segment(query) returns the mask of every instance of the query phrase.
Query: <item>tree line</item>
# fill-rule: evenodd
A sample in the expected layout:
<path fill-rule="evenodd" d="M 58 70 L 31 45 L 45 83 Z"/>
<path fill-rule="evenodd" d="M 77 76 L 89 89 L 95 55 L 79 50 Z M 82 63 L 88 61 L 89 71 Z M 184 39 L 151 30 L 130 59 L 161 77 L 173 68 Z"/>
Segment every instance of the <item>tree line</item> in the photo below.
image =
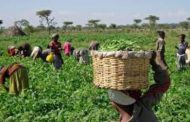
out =
<path fill-rule="evenodd" d="M 39 17 L 40 21 L 40 25 L 36 27 L 32 26 L 28 20 L 24 19 L 19 20 L 14 23 L 14 25 L 19 27 L 31 33 L 36 31 L 37 30 L 42 30 L 47 29 L 48 32 L 51 33 L 51 30 L 58 29 L 62 29 L 65 31 L 71 30 L 75 30 L 80 31 L 84 29 L 92 30 L 96 30 L 115 29 L 121 29 L 125 28 L 134 29 L 147 29 L 147 28 L 152 30 L 153 29 L 161 28 L 162 29 L 172 29 L 179 28 L 187 30 L 190 26 L 190 17 L 186 20 L 178 23 L 168 24 L 169 23 L 163 24 L 159 24 L 156 22 L 160 20 L 160 18 L 159 17 L 152 15 L 147 16 L 149 17 L 144 18 L 144 20 L 146 20 L 149 22 L 147 23 L 143 23 L 142 24 L 143 20 L 138 18 L 134 19 L 134 23 L 133 24 L 123 25 L 112 24 L 108 25 L 100 22 L 102 21 L 97 19 L 92 19 L 88 21 L 88 23 L 84 26 L 80 25 L 76 25 L 74 26 L 72 21 L 64 21 L 62 27 L 56 27 L 57 24 L 54 17 L 51 17 L 52 11 L 50 10 L 39 10 L 41 11 L 37 11 L 36 14 Z M 1 25 L 3 24 L 3 20 L 0 20 L 0 27 L 2 32 L 3 28 Z"/>

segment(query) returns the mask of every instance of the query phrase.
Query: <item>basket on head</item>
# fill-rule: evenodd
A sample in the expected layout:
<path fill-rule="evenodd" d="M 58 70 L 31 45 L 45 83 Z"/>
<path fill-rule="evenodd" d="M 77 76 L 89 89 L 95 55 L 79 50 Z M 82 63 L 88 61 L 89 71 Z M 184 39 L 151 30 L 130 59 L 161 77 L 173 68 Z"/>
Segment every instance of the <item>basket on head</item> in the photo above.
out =
<path fill-rule="evenodd" d="M 148 87 L 148 80 L 149 62 L 149 58 L 150 60 L 152 54 L 151 52 L 143 51 L 138 52 L 132 51 L 126 51 L 106 52 L 101 52 L 95 51 L 92 53 L 93 61 L 93 69 L 94 81 L 93 81 L 95 85 L 102 88 L 106 88 L 120 90 L 136 90 L 146 88 Z"/>

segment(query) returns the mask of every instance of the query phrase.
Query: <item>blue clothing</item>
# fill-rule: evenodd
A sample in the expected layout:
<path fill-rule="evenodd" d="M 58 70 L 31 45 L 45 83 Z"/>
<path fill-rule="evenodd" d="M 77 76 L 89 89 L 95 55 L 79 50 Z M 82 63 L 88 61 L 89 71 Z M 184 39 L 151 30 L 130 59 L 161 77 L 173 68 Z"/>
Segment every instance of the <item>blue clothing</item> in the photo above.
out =
<path fill-rule="evenodd" d="M 181 55 L 185 54 L 185 51 L 187 47 L 186 47 L 185 43 L 180 43 L 178 46 L 178 51 L 177 51 L 179 55 Z"/>
<path fill-rule="evenodd" d="M 176 61 L 177 65 L 178 70 L 183 69 L 181 68 L 185 67 L 186 63 L 185 58 L 185 53 L 187 46 L 186 42 L 184 42 L 186 41 L 182 42 L 178 45 L 177 50 L 178 48 L 177 53 L 177 63 Z"/>

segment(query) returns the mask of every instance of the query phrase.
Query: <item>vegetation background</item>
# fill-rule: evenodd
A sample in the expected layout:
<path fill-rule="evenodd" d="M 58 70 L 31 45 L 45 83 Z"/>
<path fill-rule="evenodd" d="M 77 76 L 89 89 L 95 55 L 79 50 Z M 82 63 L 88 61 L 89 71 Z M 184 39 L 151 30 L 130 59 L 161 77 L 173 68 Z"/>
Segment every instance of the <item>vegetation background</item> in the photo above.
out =
<path fill-rule="evenodd" d="M 164 30 L 166 33 L 166 59 L 169 67 L 169 71 L 172 83 L 170 89 L 164 96 L 162 100 L 158 105 L 153 108 L 160 121 L 165 122 L 190 122 L 190 96 L 190 71 L 189 67 L 181 71 L 177 71 L 175 62 L 176 58 L 176 52 L 175 47 L 179 42 L 178 34 L 185 33 L 187 37 L 188 42 L 190 37 L 189 26 L 189 20 L 174 24 L 155 24 L 160 18 L 152 15 L 144 18 L 150 22 L 143 24 L 141 19 L 135 19 L 133 25 L 120 25 L 112 24 L 108 26 L 99 20 L 89 20 L 87 25 L 83 27 L 79 25 L 72 26 L 73 22 L 69 21 L 65 21 L 63 27 L 55 27 L 54 19 L 50 16 L 52 11 L 48 11 L 45 15 L 41 10 L 37 15 L 39 16 L 42 22 L 39 26 L 35 27 L 31 26 L 27 20 L 23 19 L 15 22 L 15 25 L 26 32 L 27 36 L 10 36 L 6 35 L 7 28 L 1 26 L 0 43 L 0 50 L 3 54 L 0 58 L 0 65 L 8 65 L 14 62 L 18 62 L 24 65 L 28 68 L 30 81 L 30 89 L 24 94 L 17 96 L 13 96 L 3 92 L 0 93 L 0 121 L 11 122 L 72 122 L 79 121 L 83 122 L 88 121 L 97 122 L 118 121 L 119 115 L 111 106 L 110 102 L 107 95 L 107 90 L 98 88 L 93 85 L 93 79 L 92 64 L 88 65 L 81 65 L 76 62 L 73 57 L 67 57 L 63 56 L 64 62 L 65 62 L 63 68 L 57 72 L 53 70 L 53 66 L 42 62 L 40 59 L 34 61 L 30 58 L 8 57 L 6 49 L 10 45 L 19 45 L 25 42 L 29 42 L 33 46 L 41 46 L 45 49 L 50 40 L 50 33 L 58 33 L 61 35 L 60 40 L 63 44 L 66 40 L 71 40 L 75 48 L 87 48 L 91 40 L 98 40 L 103 47 L 107 46 L 108 49 L 122 48 L 129 45 L 129 42 L 133 42 L 133 46 L 135 45 L 145 50 L 155 49 L 156 30 Z M 149 80 L 150 84 L 153 83 L 152 74 L 150 70 L 150 76 Z M 3 24 L 3 20 L 1 20 L 0 25 Z"/>

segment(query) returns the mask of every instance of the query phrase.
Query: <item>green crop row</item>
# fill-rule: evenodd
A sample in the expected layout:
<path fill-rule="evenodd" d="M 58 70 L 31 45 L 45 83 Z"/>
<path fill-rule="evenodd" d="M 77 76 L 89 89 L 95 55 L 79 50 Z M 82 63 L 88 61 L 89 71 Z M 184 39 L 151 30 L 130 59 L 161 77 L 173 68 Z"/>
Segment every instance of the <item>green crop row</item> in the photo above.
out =
<path fill-rule="evenodd" d="M 6 93 L 0 93 L 0 121 L 11 122 L 103 122 L 118 121 L 119 115 L 111 106 L 107 94 L 107 90 L 98 88 L 93 85 L 93 78 L 92 65 L 81 65 L 76 62 L 73 57 L 63 57 L 64 61 L 64 65 L 61 70 L 57 72 L 54 70 L 52 65 L 44 63 L 39 59 L 35 61 L 30 58 L 9 57 L 5 55 L 0 56 L 0 65 L 8 65 L 14 62 L 19 62 L 26 66 L 29 70 L 30 87 L 25 94 L 18 96 L 13 96 Z M 176 71 L 175 60 L 175 52 L 174 47 L 177 42 L 177 38 L 169 33 L 166 39 L 167 43 L 166 48 L 166 57 L 168 64 L 172 83 L 170 89 L 164 96 L 162 100 L 158 105 L 153 108 L 160 121 L 165 122 L 190 122 L 190 103 L 189 105 L 190 97 L 190 69 L 188 68 L 180 72 Z M 134 45 L 138 45 L 144 49 L 150 49 L 154 48 L 155 41 L 154 43 L 155 35 L 136 34 L 116 33 L 107 34 L 109 33 L 97 33 L 85 34 L 80 33 L 76 34 L 63 35 L 60 40 L 63 42 L 68 39 L 72 39 L 75 47 L 87 47 L 90 41 L 94 39 L 99 40 L 102 46 L 102 49 L 109 50 L 117 50 L 123 46 L 129 47 Z M 0 37 L 0 47 L 5 53 L 6 46 L 10 44 L 19 44 L 27 40 L 33 45 L 41 45 L 45 48 L 49 40 L 49 36 L 37 35 L 38 34 L 27 37 Z M 153 83 L 151 76 L 150 78 L 150 83 Z"/>

